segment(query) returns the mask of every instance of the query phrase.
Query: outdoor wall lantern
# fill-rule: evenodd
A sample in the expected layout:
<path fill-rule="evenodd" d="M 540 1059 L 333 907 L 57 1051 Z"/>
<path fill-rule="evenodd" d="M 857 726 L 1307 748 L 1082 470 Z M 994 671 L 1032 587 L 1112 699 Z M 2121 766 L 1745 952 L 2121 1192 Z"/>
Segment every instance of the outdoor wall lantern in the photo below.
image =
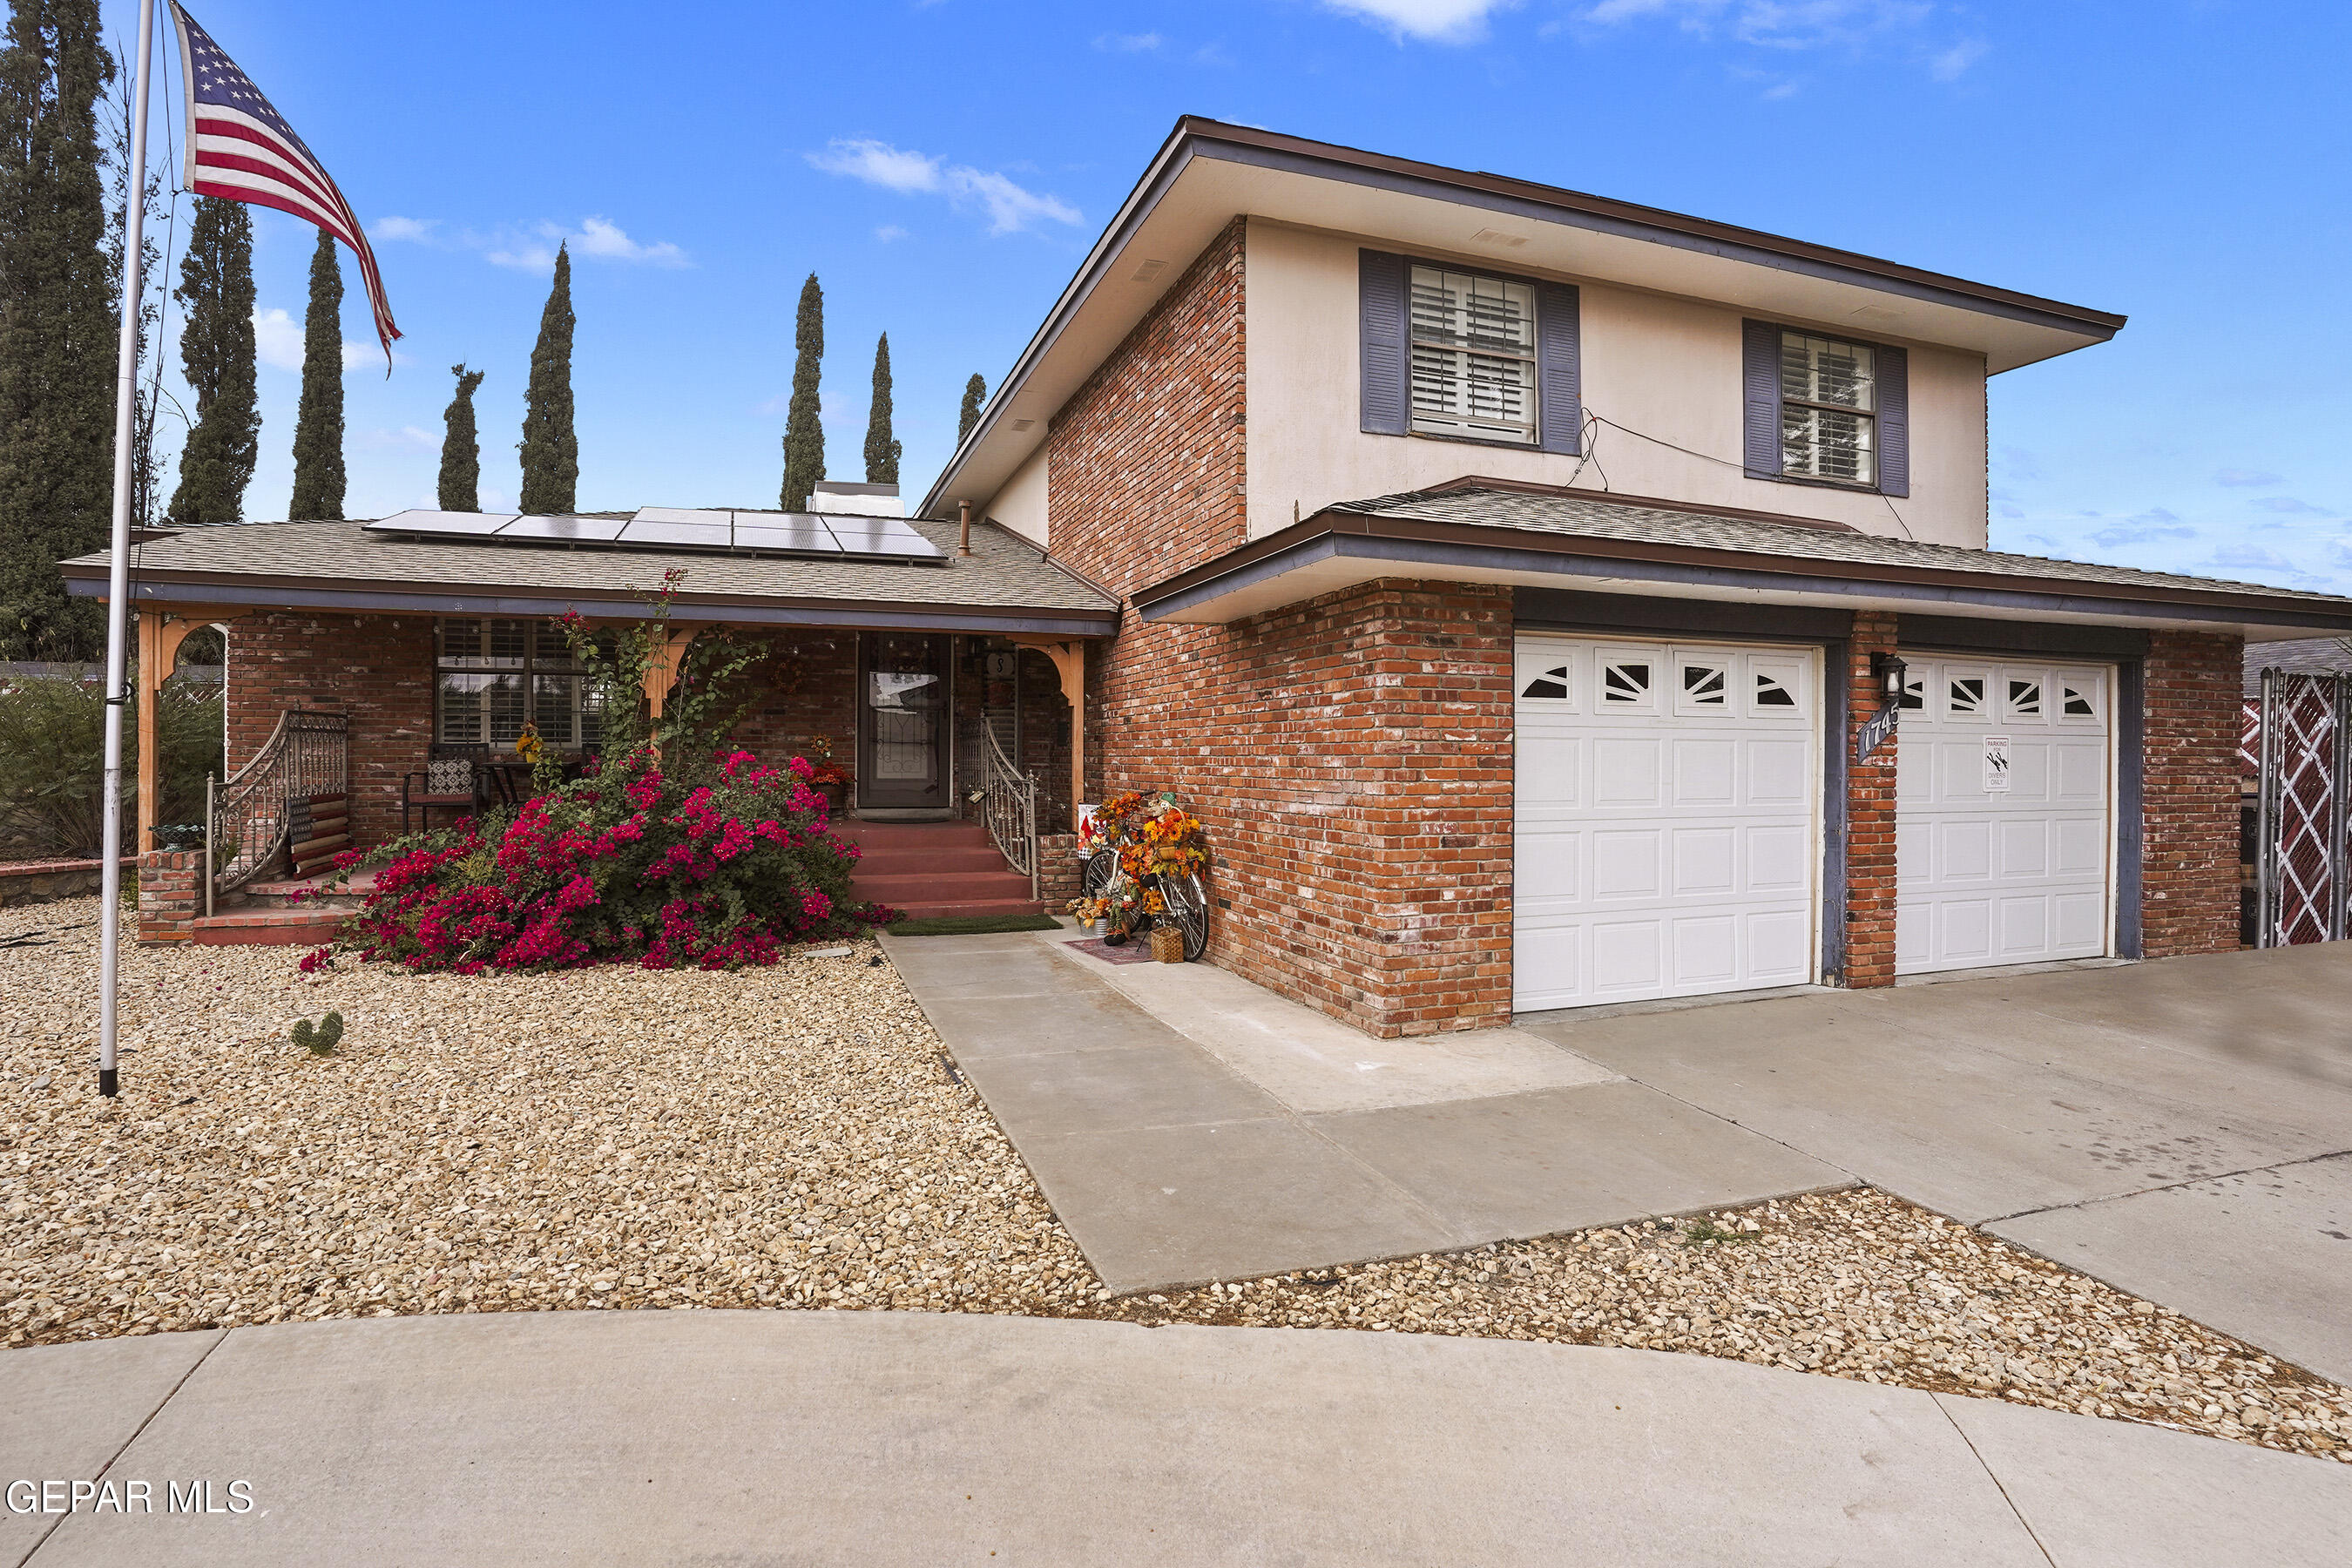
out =
<path fill-rule="evenodd" d="M 1904 695 L 1907 665 L 1899 656 L 1882 650 L 1874 650 L 1871 657 L 1872 674 L 1880 683 L 1884 701 L 1889 705 L 1898 704 Z"/>

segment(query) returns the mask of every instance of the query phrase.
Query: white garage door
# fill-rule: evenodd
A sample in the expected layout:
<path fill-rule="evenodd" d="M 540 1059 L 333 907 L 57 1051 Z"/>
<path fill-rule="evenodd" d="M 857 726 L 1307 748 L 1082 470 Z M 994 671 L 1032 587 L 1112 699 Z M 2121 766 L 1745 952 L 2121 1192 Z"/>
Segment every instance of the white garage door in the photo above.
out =
<path fill-rule="evenodd" d="M 1814 977 L 1821 702 L 1818 651 L 1570 638 L 1528 634 L 1517 647 L 1514 1006 L 1535 1010 L 1805 984 Z"/>
<path fill-rule="evenodd" d="M 1897 973 L 1909 973 L 2104 955 L 2109 952 L 2110 868 L 2114 838 L 2110 804 L 2112 668 L 1952 658 L 1911 660 L 1897 747 Z"/>

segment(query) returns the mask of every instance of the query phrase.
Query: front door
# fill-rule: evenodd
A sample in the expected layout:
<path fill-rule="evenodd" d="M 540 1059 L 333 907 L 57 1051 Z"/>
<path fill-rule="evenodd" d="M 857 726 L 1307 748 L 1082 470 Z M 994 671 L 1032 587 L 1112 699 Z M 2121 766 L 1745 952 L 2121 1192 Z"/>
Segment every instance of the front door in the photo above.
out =
<path fill-rule="evenodd" d="M 898 810 L 946 809 L 949 805 L 949 738 L 951 731 L 949 637 L 868 632 L 861 636 L 856 803 L 861 809 Z"/>

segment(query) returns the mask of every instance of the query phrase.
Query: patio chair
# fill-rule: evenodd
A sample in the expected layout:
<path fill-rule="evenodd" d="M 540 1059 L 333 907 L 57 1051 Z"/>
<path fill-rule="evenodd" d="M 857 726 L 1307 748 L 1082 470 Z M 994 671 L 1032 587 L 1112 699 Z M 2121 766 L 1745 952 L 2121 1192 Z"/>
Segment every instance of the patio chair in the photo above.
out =
<path fill-rule="evenodd" d="M 478 811 L 485 803 L 484 771 L 491 752 L 488 742 L 434 742 L 429 745 L 426 769 L 404 773 L 402 792 L 402 831 L 404 836 L 411 831 L 410 819 L 414 810 L 418 829 L 429 827 L 429 812 L 436 808 L 466 815 Z"/>

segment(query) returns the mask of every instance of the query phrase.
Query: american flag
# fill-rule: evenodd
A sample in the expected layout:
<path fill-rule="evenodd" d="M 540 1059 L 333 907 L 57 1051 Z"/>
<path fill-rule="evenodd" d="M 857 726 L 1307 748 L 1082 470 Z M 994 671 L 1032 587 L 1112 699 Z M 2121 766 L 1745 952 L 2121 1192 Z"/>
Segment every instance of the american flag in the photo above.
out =
<path fill-rule="evenodd" d="M 391 316 L 377 263 L 362 228 L 337 186 L 302 141 L 247 76 L 175 0 L 173 8 L 184 74 L 187 128 L 184 186 L 196 194 L 273 207 L 304 219 L 342 242 L 356 256 L 389 365 L 391 342 L 402 336 Z"/>

